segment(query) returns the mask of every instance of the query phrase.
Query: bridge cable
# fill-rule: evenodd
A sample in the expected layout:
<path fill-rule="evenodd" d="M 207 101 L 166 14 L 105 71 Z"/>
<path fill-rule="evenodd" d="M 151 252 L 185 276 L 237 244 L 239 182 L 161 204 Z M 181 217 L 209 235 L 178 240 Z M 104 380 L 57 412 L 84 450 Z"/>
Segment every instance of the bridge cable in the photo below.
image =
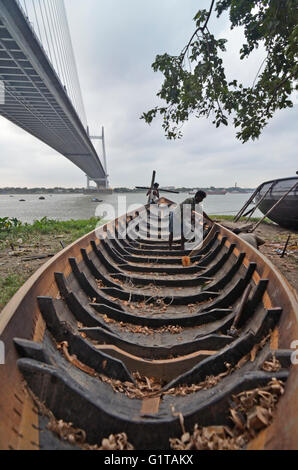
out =
<path fill-rule="evenodd" d="M 39 35 L 39 40 L 41 41 L 41 45 L 43 43 L 42 39 L 43 39 L 41 32 L 40 24 L 39 23 L 35 5 L 35 0 L 31 0 L 31 8 L 33 8 L 34 15 L 37 28 L 37 31 L 36 31 Z M 28 14 L 28 20 L 30 20 L 30 16 L 28 10 L 26 2 L 26 0 L 23 0 L 25 6 L 26 14 Z M 18 98 L 16 94 L 16 99 L 20 104 L 25 105 L 24 102 L 19 99 Z M 43 99 L 45 99 L 45 98 L 41 93 L 37 88 L 39 95 L 40 93 Z M 51 53 L 50 55 L 51 51 L 49 47 L 49 56 L 51 60 Z M 46 33 L 45 24 L 44 26 L 44 31 L 46 35 Z M 39 119 L 36 114 L 32 114 Z M 48 129 L 51 127 L 47 125 Z M 34 20 L 33 16 L 31 19 Z M 59 115 L 60 119 L 62 118 Z M 45 125 L 45 123 L 42 124 Z"/>
<path fill-rule="evenodd" d="M 60 3 L 61 10 L 63 13 L 61 16 L 63 19 L 66 37 L 67 39 L 67 46 L 69 53 L 70 62 L 72 71 L 72 77 L 73 79 L 79 106 L 79 111 L 81 115 L 81 119 L 85 126 L 87 121 L 86 118 L 85 110 L 82 98 L 80 85 L 76 63 L 74 55 L 74 51 L 71 38 L 69 26 L 68 22 L 67 17 L 64 1 Z"/>
<path fill-rule="evenodd" d="M 61 48 L 63 56 L 63 61 L 65 65 L 65 69 L 67 80 L 67 90 L 73 104 L 75 103 L 75 92 L 73 86 L 72 80 L 71 79 L 71 75 L 68 57 L 67 58 L 66 44 L 65 46 L 64 32 L 61 17 L 59 14 L 57 3 L 55 0 L 53 0 L 53 3 L 58 25 L 59 35 L 59 43 L 61 44 Z"/>
<path fill-rule="evenodd" d="M 46 29 L 45 24 L 43 13 L 41 6 L 40 0 L 38 0 L 38 2 L 41 14 L 42 21 L 45 35 L 46 40 L 48 47 L 48 52 L 50 59 L 53 65 L 53 60 L 52 58 L 51 51 L 50 47 L 47 33 Z M 34 4 L 34 0 L 33 0 L 33 4 Z"/>
<path fill-rule="evenodd" d="M 48 13 L 46 6 L 47 4 L 46 0 L 43 4 L 44 6 L 45 14 L 47 22 L 49 33 L 52 45 L 53 53 L 55 59 L 56 65 L 56 70 L 59 76 L 61 76 L 61 74 L 58 59 L 57 61 L 57 56 L 52 33 L 52 29 L 50 25 Z"/>
<path fill-rule="evenodd" d="M 86 115 L 77 68 L 67 15 L 64 0 L 18 0 L 19 4 L 23 7 L 23 11 L 27 16 L 27 22 L 31 21 L 31 25 L 35 31 L 45 52 L 45 45 L 48 50 L 47 55 L 57 75 L 79 117 L 86 130 L 87 122 Z M 47 99 L 39 90 L 43 99 Z"/>
<path fill-rule="evenodd" d="M 79 139 L 77 139 L 76 135 L 71 128 L 68 127 L 63 118 L 56 110 L 48 100 L 43 94 L 41 90 L 37 87 L 36 83 L 32 81 L 31 77 L 27 75 L 25 70 L 25 75 L 32 84 L 34 88 L 38 93 L 40 97 L 48 103 L 48 105 L 56 115 L 58 120 L 63 124 L 66 130 L 72 134 L 71 140 L 63 138 L 58 134 L 56 129 L 51 125 L 49 120 L 48 120 L 42 115 L 38 109 L 34 109 L 34 106 L 26 104 L 26 97 L 23 96 L 19 97 L 18 94 L 18 90 L 13 87 L 7 85 L 6 88 L 7 93 L 22 106 L 26 108 L 28 112 L 34 116 L 34 118 L 40 121 L 40 123 L 61 141 L 62 145 L 66 142 L 73 142 L 74 140 L 78 142 L 78 145 L 82 145 Z M 17 65 L 19 66 L 17 59 L 16 61 Z M 13 91 L 9 91 L 11 87 Z M 0 39 L 0 44 L 3 45 L 1 41 Z M 20 127 L 23 126 L 19 123 Z"/>
<path fill-rule="evenodd" d="M 33 7 L 36 21 L 37 27 L 37 35 L 39 32 L 39 38 L 42 43 L 42 39 L 40 27 L 38 19 L 36 9 L 34 1 L 33 3 Z"/>
<path fill-rule="evenodd" d="M 56 5 L 54 1 L 51 5 L 54 18 L 55 18 L 56 26 L 57 40 L 60 45 L 60 49 L 61 59 L 63 67 L 65 80 L 66 91 L 69 97 L 72 99 L 73 95 L 73 91 L 70 87 L 71 83 L 70 84 L 70 79 L 69 72 L 67 66 L 67 58 L 65 54 L 64 42 L 61 30 L 61 25 L 59 20 L 59 16 L 57 14 Z"/>
<path fill-rule="evenodd" d="M 65 88 L 67 84 L 67 82 L 65 74 L 65 69 L 63 63 L 63 59 L 61 59 L 61 47 L 59 47 L 58 35 L 57 30 L 57 22 L 52 9 L 52 4 L 49 0 L 48 4 L 49 12 L 53 28 L 53 35 L 56 47 L 57 55 L 60 64 L 61 74 L 61 80 L 63 81 Z"/>
<path fill-rule="evenodd" d="M 22 0 L 24 1 L 24 5 L 27 16 L 29 19 L 28 11 L 27 7 L 26 0 Z"/>

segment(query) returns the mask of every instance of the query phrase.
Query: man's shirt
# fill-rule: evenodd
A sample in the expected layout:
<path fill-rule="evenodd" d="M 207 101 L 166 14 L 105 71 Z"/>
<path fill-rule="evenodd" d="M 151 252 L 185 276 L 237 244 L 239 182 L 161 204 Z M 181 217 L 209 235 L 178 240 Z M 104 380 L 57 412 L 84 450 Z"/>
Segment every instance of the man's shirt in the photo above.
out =
<path fill-rule="evenodd" d="M 191 211 L 194 211 L 195 209 L 196 204 L 195 199 L 194 197 L 190 197 L 186 199 L 180 204 L 181 214 L 183 211 L 183 206 L 186 205 L 190 205 L 191 207 Z"/>

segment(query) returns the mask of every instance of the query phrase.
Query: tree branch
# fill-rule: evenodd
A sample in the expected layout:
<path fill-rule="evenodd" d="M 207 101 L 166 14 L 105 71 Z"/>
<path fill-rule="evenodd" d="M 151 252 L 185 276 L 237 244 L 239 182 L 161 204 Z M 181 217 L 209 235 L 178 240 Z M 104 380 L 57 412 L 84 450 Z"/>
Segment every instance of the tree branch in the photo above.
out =
<path fill-rule="evenodd" d="M 263 60 L 259 68 L 254 80 L 251 88 L 254 88 L 255 83 L 263 66 L 266 60 L 268 59 L 269 53 L 268 53 L 266 57 Z"/>
<path fill-rule="evenodd" d="M 271 105 L 274 100 L 274 99 L 276 95 L 275 95 L 279 88 L 281 88 L 287 81 L 287 80 L 291 78 L 291 75 L 287 76 L 275 87 L 275 88 L 272 93 L 273 95 L 268 105 L 267 104 L 266 112 L 268 112 Z"/>
<path fill-rule="evenodd" d="M 199 31 L 200 31 L 203 33 L 207 26 L 214 7 L 215 0 L 212 0 L 212 1 L 204 26 L 202 27 L 197 28 L 191 37 L 188 43 L 185 47 L 183 51 L 182 50 L 182 55 L 181 62 L 183 62 L 185 55 L 192 41 Z"/>

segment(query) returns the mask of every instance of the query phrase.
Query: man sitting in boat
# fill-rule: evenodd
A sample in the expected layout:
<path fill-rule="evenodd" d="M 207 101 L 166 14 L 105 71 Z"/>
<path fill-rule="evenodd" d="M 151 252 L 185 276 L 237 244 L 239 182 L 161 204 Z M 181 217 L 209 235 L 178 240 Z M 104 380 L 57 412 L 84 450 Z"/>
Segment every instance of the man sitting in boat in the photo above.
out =
<path fill-rule="evenodd" d="M 155 183 L 153 187 L 153 190 L 149 189 L 148 193 L 147 191 L 147 196 L 151 195 L 150 196 L 150 200 L 149 203 L 152 204 L 157 204 L 158 199 L 160 198 L 159 191 L 159 184 L 157 183 Z"/>
<path fill-rule="evenodd" d="M 180 217 L 181 221 L 181 250 L 184 250 L 185 242 L 185 229 L 187 222 L 191 222 L 188 224 L 193 227 L 195 223 L 196 205 L 200 204 L 207 196 L 205 192 L 201 190 L 198 190 L 194 197 L 190 197 L 185 200 L 178 206 L 172 211 L 170 211 L 169 220 L 169 246 L 171 250 L 174 236 L 174 217 Z M 191 220 L 189 221 L 185 220 L 188 218 L 186 209 L 190 205 Z M 212 224 L 214 223 L 204 211 L 202 214 L 205 219 Z"/>

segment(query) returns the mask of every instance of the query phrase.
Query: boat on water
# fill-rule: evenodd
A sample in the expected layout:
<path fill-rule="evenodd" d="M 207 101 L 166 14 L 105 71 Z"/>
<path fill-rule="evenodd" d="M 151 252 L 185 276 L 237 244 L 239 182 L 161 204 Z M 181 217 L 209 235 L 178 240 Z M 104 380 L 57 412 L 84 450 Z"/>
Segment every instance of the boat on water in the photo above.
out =
<path fill-rule="evenodd" d="M 206 195 L 223 195 L 227 194 L 227 191 L 225 190 L 206 190 Z M 198 190 L 193 190 L 188 193 L 191 195 L 195 195 Z"/>
<path fill-rule="evenodd" d="M 181 259 L 191 253 L 180 250 L 180 241 L 174 238 L 173 251 L 168 249 L 168 221 L 163 212 L 172 202 L 165 198 L 160 198 L 160 214 L 138 224 L 138 238 L 118 236 L 149 207 L 126 214 L 86 235 L 59 253 L 35 273 L 20 289 L 0 314 L 0 339 L 5 349 L 5 364 L 0 366 L 0 449 L 71 449 L 92 448 L 117 449 L 117 440 L 121 439 L 123 449 L 148 449 L 153 450 L 184 449 L 191 435 L 197 435 L 193 449 L 221 442 L 234 448 L 257 449 L 296 449 L 298 440 L 298 369 L 291 359 L 293 355 L 292 343 L 298 339 L 298 310 L 297 295 L 280 273 L 262 254 L 219 223 L 208 227 L 200 250 L 192 257 L 190 266 L 183 266 Z"/>
<path fill-rule="evenodd" d="M 207 190 L 206 193 L 208 195 L 223 195 L 227 194 L 227 191 L 223 190 Z"/>
<path fill-rule="evenodd" d="M 268 216 L 272 221 L 286 228 L 298 230 L 298 176 L 295 177 L 283 178 L 275 180 L 267 181 L 260 186 L 255 196 L 255 202 L 263 214 L 266 214 L 286 193 L 287 195 L 272 211 Z M 287 192 L 292 188 L 293 188 L 289 193 Z M 295 187 L 295 182 L 297 183 Z"/>

